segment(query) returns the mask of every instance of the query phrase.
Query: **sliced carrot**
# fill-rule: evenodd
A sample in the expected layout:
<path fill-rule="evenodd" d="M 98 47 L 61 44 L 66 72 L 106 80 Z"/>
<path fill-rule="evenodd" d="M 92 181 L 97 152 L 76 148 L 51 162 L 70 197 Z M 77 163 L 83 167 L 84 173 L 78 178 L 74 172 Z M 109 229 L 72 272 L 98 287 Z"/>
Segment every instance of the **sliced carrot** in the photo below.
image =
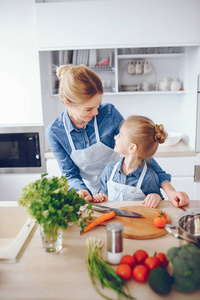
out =
<path fill-rule="evenodd" d="M 116 215 L 117 214 L 113 211 L 112 211 L 108 213 L 106 213 L 102 215 L 98 218 L 94 220 L 94 221 L 89 224 L 84 228 L 84 232 L 82 233 L 80 234 L 82 234 L 88 231 L 94 227 L 100 224 L 101 223 L 102 223 L 115 217 Z"/>

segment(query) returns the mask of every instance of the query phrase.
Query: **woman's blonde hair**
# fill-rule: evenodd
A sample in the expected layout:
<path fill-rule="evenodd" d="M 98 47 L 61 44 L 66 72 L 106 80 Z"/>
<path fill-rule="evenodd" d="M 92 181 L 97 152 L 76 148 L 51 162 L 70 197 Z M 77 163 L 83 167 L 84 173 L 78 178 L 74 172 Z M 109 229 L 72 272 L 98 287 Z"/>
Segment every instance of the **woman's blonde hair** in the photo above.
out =
<path fill-rule="evenodd" d="M 62 101 L 66 99 L 72 104 L 77 105 L 83 104 L 90 100 L 94 96 L 97 94 L 103 94 L 103 88 L 102 83 L 100 79 L 95 72 L 88 68 L 84 65 L 72 66 L 74 65 L 63 65 L 58 67 L 56 71 L 57 76 L 60 80 L 59 89 L 59 94 Z"/>
<path fill-rule="evenodd" d="M 126 120 L 124 121 L 123 125 L 127 127 L 128 129 L 128 137 L 130 138 L 131 142 L 137 145 L 137 155 L 138 159 L 147 159 L 153 156 L 157 150 L 158 146 L 158 144 L 160 144 L 164 143 L 167 137 L 167 132 L 164 131 L 164 128 L 162 124 L 160 125 L 154 124 L 154 122 L 150 119 L 146 117 L 142 116 L 138 116 L 134 115 L 136 116 L 131 116 Z"/>

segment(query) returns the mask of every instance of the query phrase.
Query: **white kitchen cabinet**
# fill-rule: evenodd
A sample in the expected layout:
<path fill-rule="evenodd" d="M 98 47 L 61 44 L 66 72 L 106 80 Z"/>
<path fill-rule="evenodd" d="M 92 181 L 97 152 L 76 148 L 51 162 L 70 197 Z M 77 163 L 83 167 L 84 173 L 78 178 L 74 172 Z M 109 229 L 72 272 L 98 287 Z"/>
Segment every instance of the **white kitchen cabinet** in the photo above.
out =
<path fill-rule="evenodd" d="M 196 0 L 170 0 L 166 1 L 148 0 L 134 0 L 112 1 L 98 0 L 100 1 L 71 1 L 55 3 L 37 3 L 36 8 L 38 32 L 38 44 L 40 50 L 47 50 L 79 48 L 98 48 L 102 47 L 109 48 L 127 45 L 131 45 L 139 47 L 143 46 L 166 45 L 197 45 L 200 41 L 200 37 L 198 28 L 200 28 L 200 20 L 199 16 L 200 8 L 200 1 Z"/>
<path fill-rule="evenodd" d="M 125 118 L 133 114 L 144 115 L 150 118 L 157 124 L 163 124 L 167 131 L 175 131 L 183 133 L 183 139 L 190 147 L 195 148 L 196 126 L 197 85 L 199 53 L 199 47 L 189 46 L 183 47 L 147 47 L 106 48 L 92 49 L 92 51 L 96 51 L 96 63 L 105 58 L 111 58 L 110 63 L 104 67 L 100 67 L 96 65 L 93 68 L 102 80 L 105 90 L 103 97 L 103 101 L 113 103 Z M 65 109 L 60 103 L 59 97 L 57 93 L 58 81 L 55 74 L 55 66 L 65 63 L 72 63 L 77 64 L 77 58 L 74 62 L 74 55 L 86 51 L 91 49 L 74 49 L 70 49 L 49 51 L 40 51 L 40 64 L 43 104 L 43 115 L 45 128 L 61 111 Z M 127 64 L 132 61 L 147 62 L 151 64 L 152 70 L 149 74 L 133 75 L 128 74 Z M 173 79 L 180 79 L 182 90 L 178 91 L 162 91 L 158 90 L 158 83 L 165 77 L 169 77 Z M 139 91 L 121 91 L 122 85 L 139 86 Z M 142 91 L 142 83 L 144 81 L 152 84 L 153 89 L 150 91 Z M 70 60 L 58 60 L 65 56 L 59 54 L 70 53 Z M 84 63 L 84 59 L 79 57 L 78 63 Z M 89 59 L 86 64 L 89 66 Z M 135 51 L 139 53 L 130 53 Z"/>
<path fill-rule="evenodd" d="M 39 59 L 37 45 L 37 35 L 35 15 L 35 0 L 20 0 L 16 1 L 8 0 L 0 2 L 0 26 L 1 30 L 0 49 L 1 54 L 0 59 L 1 96 L 0 113 L 0 124 L 30 124 L 43 123 L 42 114 L 41 92 L 39 66 Z"/>
<path fill-rule="evenodd" d="M 50 80 L 52 93 L 54 95 L 58 94 L 58 88 L 59 84 L 58 79 L 56 76 L 56 67 L 60 65 L 67 64 L 79 65 L 84 64 L 93 70 L 98 74 L 102 81 L 104 89 L 104 94 L 108 95 L 133 94 L 136 92 L 136 94 L 147 92 L 165 94 L 184 94 L 184 84 L 185 78 L 184 74 L 185 62 L 185 47 L 148 47 L 146 48 L 125 48 L 103 49 L 83 49 L 40 52 L 40 56 L 43 57 L 47 55 L 51 57 L 49 63 L 52 67 L 52 75 Z M 167 76 L 174 80 L 178 78 L 181 83 L 182 90 L 174 91 L 163 91 L 159 89 L 159 82 Z M 144 90 L 142 83 L 147 81 L 151 86 L 149 91 Z M 134 69 L 134 74 L 130 74 L 129 69 L 129 64 L 132 64 Z M 99 65 L 103 59 L 109 62 L 105 65 Z M 141 70 L 141 74 L 137 74 L 137 65 L 139 65 Z M 145 66 L 149 66 L 149 73 L 146 72 Z M 91 61 L 92 56 L 95 56 L 95 60 Z M 131 88 L 125 91 L 124 87 Z"/>
<path fill-rule="evenodd" d="M 193 156 L 177 156 L 175 157 L 155 157 L 155 158 L 158 163 L 167 173 L 171 174 L 172 178 L 171 182 L 174 187 L 177 191 L 181 191 L 186 192 L 191 200 L 194 200 L 194 175 L 195 157 Z M 164 194 L 167 200 L 167 197 L 163 190 L 163 196 Z"/>

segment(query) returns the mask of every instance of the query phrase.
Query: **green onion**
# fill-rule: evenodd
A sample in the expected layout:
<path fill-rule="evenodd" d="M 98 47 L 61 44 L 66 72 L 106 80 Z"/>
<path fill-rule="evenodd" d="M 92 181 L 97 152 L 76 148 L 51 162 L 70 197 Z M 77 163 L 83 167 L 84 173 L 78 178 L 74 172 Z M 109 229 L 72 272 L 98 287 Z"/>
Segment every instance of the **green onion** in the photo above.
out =
<path fill-rule="evenodd" d="M 100 251 L 103 245 L 103 241 L 99 240 L 97 240 L 93 237 L 89 237 L 86 241 L 87 247 L 88 247 L 87 258 L 86 262 L 90 278 L 93 285 L 93 286 L 99 295 L 108 300 L 112 300 L 113 299 L 109 298 L 101 293 L 101 292 L 97 287 L 95 283 L 95 278 L 97 278 L 98 279 L 100 283 L 102 288 L 106 287 L 111 289 L 115 292 L 117 293 L 118 297 L 122 296 L 129 300 L 133 300 L 136 299 L 132 297 L 129 293 L 128 288 L 124 280 L 119 276 L 116 273 L 110 266 L 102 257 Z"/>

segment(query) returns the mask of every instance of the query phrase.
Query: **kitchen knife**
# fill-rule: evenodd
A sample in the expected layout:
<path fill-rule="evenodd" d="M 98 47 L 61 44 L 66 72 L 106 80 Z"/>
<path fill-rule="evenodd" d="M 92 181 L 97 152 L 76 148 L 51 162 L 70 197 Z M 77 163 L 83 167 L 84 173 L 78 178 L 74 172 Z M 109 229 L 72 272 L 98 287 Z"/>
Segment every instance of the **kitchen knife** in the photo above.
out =
<path fill-rule="evenodd" d="M 113 208 L 105 206 L 100 205 L 92 204 L 92 208 L 94 211 L 103 212 L 101 213 L 106 213 L 112 211 L 116 212 L 116 215 L 122 217 L 126 217 L 137 218 L 144 217 L 141 214 L 134 212 L 124 210 L 120 209 Z"/>

